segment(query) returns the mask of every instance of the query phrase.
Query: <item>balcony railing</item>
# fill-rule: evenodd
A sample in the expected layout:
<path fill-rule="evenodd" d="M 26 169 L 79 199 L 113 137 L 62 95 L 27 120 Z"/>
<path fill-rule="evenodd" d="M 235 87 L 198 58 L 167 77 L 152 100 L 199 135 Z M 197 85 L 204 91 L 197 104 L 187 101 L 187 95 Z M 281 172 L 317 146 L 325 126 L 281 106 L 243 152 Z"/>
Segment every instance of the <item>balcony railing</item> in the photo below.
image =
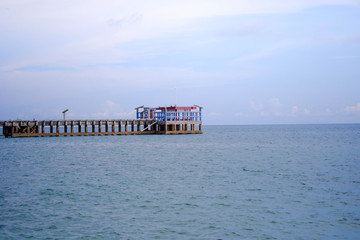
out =
<path fill-rule="evenodd" d="M 157 120 L 158 121 L 201 121 L 201 112 L 154 112 L 153 115 L 153 119 Z M 137 119 L 150 119 L 149 116 L 150 115 L 146 112 L 138 112 L 137 115 Z"/>

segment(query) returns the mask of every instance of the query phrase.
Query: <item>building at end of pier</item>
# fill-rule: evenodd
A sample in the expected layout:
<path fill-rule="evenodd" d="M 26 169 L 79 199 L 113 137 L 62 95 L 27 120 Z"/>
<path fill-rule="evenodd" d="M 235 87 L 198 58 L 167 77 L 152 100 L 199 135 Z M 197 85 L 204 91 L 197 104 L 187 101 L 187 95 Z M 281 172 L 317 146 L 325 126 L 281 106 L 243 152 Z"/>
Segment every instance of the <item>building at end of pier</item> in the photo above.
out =
<path fill-rule="evenodd" d="M 141 119 L 154 120 L 156 127 L 156 132 L 164 134 L 171 134 L 194 133 L 202 133 L 202 107 L 197 105 L 191 106 L 176 106 L 152 107 L 141 106 L 136 108 L 135 107 L 137 119 Z"/>

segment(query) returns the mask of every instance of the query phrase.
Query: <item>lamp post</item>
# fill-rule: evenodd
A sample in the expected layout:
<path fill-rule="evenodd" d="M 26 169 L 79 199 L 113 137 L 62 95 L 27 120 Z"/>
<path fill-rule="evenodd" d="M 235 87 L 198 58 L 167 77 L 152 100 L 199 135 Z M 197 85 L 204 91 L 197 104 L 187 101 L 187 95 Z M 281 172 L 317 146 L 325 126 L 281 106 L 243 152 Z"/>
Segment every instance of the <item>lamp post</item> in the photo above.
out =
<path fill-rule="evenodd" d="M 68 110 L 69 112 L 69 109 L 67 109 L 62 112 L 63 114 L 63 118 L 65 121 L 65 114 Z"/>

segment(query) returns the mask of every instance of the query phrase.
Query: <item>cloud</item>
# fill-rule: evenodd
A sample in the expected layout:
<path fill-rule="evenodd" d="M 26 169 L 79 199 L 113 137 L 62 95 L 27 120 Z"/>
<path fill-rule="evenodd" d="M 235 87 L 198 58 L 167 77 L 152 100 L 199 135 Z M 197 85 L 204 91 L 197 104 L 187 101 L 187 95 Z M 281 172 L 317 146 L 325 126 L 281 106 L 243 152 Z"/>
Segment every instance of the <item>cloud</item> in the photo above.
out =
<path fill-rule="evenodd" d="M 119 49 L 119 45 L 129 42 L 167 36 L 177 33 L 192 31 L 197 32 L 197 28 L 192 24 L 202 18 L 210 18 L 222 16 L 229 16 L 253 14 L 286 13 L 299 11 L 305 8 L 322 5 L 344 5 L 355 4 L 357 1 L 345 0 L 294 0 L 290 1 L 280 0 L 226 0 L 172 1 L 156 0 L 152 1 L 138 0 L 105 0 L 100 3 L 96 1 L 51 1 L 41 0 L 29 3 L 25 0 L 20 1 L 4 0 L 0 2 L 0 9 L 4 9 L 0 15 L 0 35 L 5 39 L 26 39 L 26 45 L 19 40 L 15 43 L 10 43 L 14 52 L 21 47 L 23 53 L 15 53 L 23 55 L 21 59 L 16 60 L 17 68 L 32 65 L 57 64 L 64 62 L 71 66 L 86 65 L 93 63 L 110 62 L 120 62 L 132 54 Z M 252 26 L 239 28 L 235 26 L 229 26 L 228 32 L 241 35 L 250 33 L 263 34 L 264 29 L 260 26 Z M 266 49 L 243 58 L 257 59 L 270 55 L 278 49 Z M 8 61 L 5 65 L 12 65 Z"/>
<path fill-rule="evenodd" d="M 320 113 L 320 112 L 316 113 L 309 110 L 308 108 L 300 107 L 297 105 L 290 106 L 285 103 L 282 103 L 280 99 L 278 98 L 271 98 L 266 101 L 263 102 L 265 103 L 251 101 L 249 105 L 252 110 L 258 115 L 264 117 L 296 117 L 305 116 L 326 115 L 324 114 L 329 115 L 333 113 L 329 108 L 325 111 Z M 350 109 L 354 110 L 353 108 Z M 360 104 L 359 107 L 360 109 Z"/>
<path fill-rule="evenodd" d="M 299 111 L 299 107 L 297 106 L 293 106 L 291 109 L 291 114 L 295 116 Z"/>
<path fill-rule="evenodd" d="M 106 118 L 125 119 L 134 119 L 136 115 L 134 110 L 128 111 L 124 111 L 121 105 L 111 100 L 107 100 L 103 106 L 103 111 L 98 112 L 84 116 L 81 117 L 85 118 L 96 118 L 94 119 L 102 118 Z"/>
<path fill-rule="evenodd" d="M 121 27 L 125 25 L 130 24 L 130 25 L 135 24 L 140 21 L 142 17 L 141 15 L 134 14 L 127 17 L 117 18 L 119 19 L 110 18 L 107 22 L 109 26 L 116 27 Z"/>
<path fill-rule="evenodd" d="M 329 108 L 328 107 L 325 111 L 325 114 L 328 115 L 332 115 L 333 113 L 333 111 Z"/>
<path fill-rule="evenodd" d="M 261 111 L 264 107 L 265 106 L 261 103 L 256 103 L 253 101 L 251 101 L 250 104 L 251 109 L 253 109 L 255 111 Z"/>
<path fill-rule="evenodd" d="M 305 108 L 303 111 L 303 114 L 306 115 L 310 115 L 311 112 L 309 112 L 311 111 Z"/>
<path fill-rule="evenodd" d="M 240 117 L 242 117 L 246 115 L 242 112 L 237 112 L 236 114 L 235 112 L 235 116 Z"/>
<path fill-rule="evenodd" d="M 345 108 L 345 112 L 348 113 L 360 113 L 360 103 L 355 104 L 357 105 L 352 106 L 348 106 Z"/>
<path fill-rule="evenodd" d="M 274 109 L 280 109 L 282 106 L 281 102 L 280 104 L 280 99 L 278 98 L 273 98 L 269 99 L 270 106 Z"/>
<path fill-rule="evenodd" d="M 282 111 L 283 104 L 281 103 L 279 98 L 271 98 L 266 101 L 266 104 L 262 103 L 257 103 L 253 101 L 250 102 L 250 108 L 261 115 L 262 116 L 266 116 L 270 115 L 277 116 L 281 116 L 285 114 Z"/>
<path fill-rule="evenodd" d="M 262 23 L 256 22 L 257 23 L 253 23 L 242 25 L 228 25 L 224 27 L 217 31 L 216 30 L 217 35 L 221 36 L 222 37 L 234 37 L 241 38 L 250 36 L 257 37 L 261 37 L 267 35 L 271 33 L 271 31 L 266 23 Z"/>
<path fill-rule="evenodd" d="M 281 41 L 275 44 L 268 46 L 266 46 L 256 50 L 256 52 L 246 55 L 239 57 L 233 61 L 236 63 L 241 63 L 262 59 L 267 58 L 275 55 L 290 48 L 300 46 L 304 44 L 305 43 L 299 40 L 293 40 L 291 41 Z"/>
<path fill-rule="evenodd" d="M 292 106 L 290 112 L 286 113 L 286 115 L 291 116 L 302 116 L 300 115 L 305 116 L 309 116 L 311 115 L 311 111 L 309 109 L 305 108 L 301 109 L 300 107 L 296 106 Z"/>

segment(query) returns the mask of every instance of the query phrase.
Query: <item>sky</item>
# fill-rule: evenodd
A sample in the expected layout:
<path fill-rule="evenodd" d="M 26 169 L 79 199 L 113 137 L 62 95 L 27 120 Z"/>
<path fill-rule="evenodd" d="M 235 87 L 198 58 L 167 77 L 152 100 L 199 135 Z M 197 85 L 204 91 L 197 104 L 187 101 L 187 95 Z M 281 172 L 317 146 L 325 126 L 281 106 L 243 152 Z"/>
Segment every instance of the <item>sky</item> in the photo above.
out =
<path fill-rule="evenodd" d="M 69 109 L 67 119 L 80 119 L 136 118 L 134 108 L 140 106 L 203 105 L 203 123 L 210 125 L 235 124 L 296 124 L 329 123 L 360 123 L 360 0 L 170 0 L 104 0 L 98 1 L 86 0 L 0 0 L 0 119 L 62 119 L 62 110 Z"/>

